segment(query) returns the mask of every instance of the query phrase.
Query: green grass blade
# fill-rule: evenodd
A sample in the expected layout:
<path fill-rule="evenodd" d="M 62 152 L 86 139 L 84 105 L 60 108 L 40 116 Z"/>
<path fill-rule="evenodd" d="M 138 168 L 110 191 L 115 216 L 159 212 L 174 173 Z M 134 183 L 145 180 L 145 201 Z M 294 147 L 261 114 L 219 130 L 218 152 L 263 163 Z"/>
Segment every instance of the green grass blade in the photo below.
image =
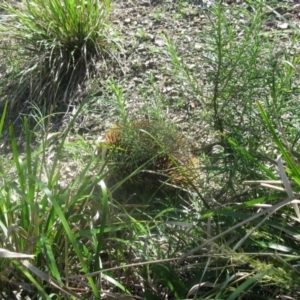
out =
<path fill-rule="evenodd" d="M 81 264 L 84 273 L 89 273 L 88 269 L 80 248 L 79 247 L 76 239 L 64 215 L 62 210 L 55 197 L 46 185 L 38 179 L 36 179 L 36 181 L 40 188 L 48 198 L 55 210 L 56 215 L 57 214 L 60 221 L 63 225 L 65 231 L 74 249 Z M 88 277 L 88 280 L 93 292 L 94 296 L 98 299 L 100 299 L 99 291 L 91 277 Z"/>
<path fill-rule="evenodd" d="M 8 101 L 6 101 L 2 113 L 0 120 L 0 137 L 2 136 L 3 128 L 4 124 L 7 111 L 8 103 Z"/>
<path fill-rule="evenodd" d="M 28 219 L 30 215 L 29 207 L 30 201 L 28 197 L 28 191 L 26 185 L 26 172 L 27 172 L 25 163 L 21 160 L 17 147 L 17 144 L 16 139 L 14 135 L 14 131 L 12 125 L 10 125 L 9 128 L 9 132 L 11 141 L 11 145 L 13 154 L 13 158 L 14 164 L 16 168 L 18 176 L 18 181 L 19 185 L 14 188 L 19 191 L 19 195 L 23 195 L 21 203 L 21 223 L 20 223 L 23 228 L 28 228 L 30 224 L 30 220 Z"/>
<path fill-rule="evenodd" d="M 16 139 L 14 133 L 13 126 L 11 125 L 9 125 L 9 131 L 11 142 L 11 146 L 13 154 L 13 160 L 17 171 L 19 182 L 22 192 L 25 192 L 25 178 L 23 175 L 24 168 L 23 167 L 21 159 L 18 152 Z"/>
<path fill-rule="evenodd" d="M 263 171 L 266 173 L 267 177 L 271 179 L 276 180 L 277 178 L 273 173 L 272 171 L 271 171 L 262 164 L 254 157 L 242 147 L 237 144 L 233 139 L 227 137 L 228 142 L 237 150 L 241 153 L 242 153 L 244 157 L 245 157 L 250 161 L 256 165 Z M 222 136 L 226 137 L 225 135 Z"/>
<path fill-rule="evenodd" d="M 278 147 L 282 154 L 285 160 L 295 176 L 300 180 L 300 173 L 298 169 L 293 161 L 290 156 L 285 149 L 284 145 L 281 142 L 277 134 L 276 133 L 274 128 L 271 122 L 261 104 L 258 100 L 257 103 L 257 105 L 263 119 L 272 136 L 274 141 Z"/>
<path fill-rule="evenodd" d="M 43 236 L 40 240 L 42 245 L 44 255 L 47 261 L 47 268 L 48 266 L 52 275 L 58 282 L 58 283 L 62 285 L 63 283 L 58 269 L 53 251 L 49 241 L 44 237 Z"/>
<path fill-rule="evenodd" d="M 123 285 L 112 277 L 103 273 L 101 275 L 103 279 L 104 279 L 111 283 L 117 287 L 122 291 L 125 293 L 130 295 L 131 294 L 130 291 L 127 290 L 124 286 L 125 285 Z"/>
<path fill-rule="evenodd" d="M 105 230 L 106 226 L 106 222 L 108 217 L 108 194 L 106 186 L 103 180 L 102 179 L 99 183 L 101 188 L 102 194 L 102 208 L 101 219 L 100 232 L 98 238 L 98 242 L 96 251 L 95 255 L 100 259 L 100 254 L 101 248 L 103 244 Z M 100 269 L 100 262 L 96 261 L 95 266 L 94 264 L 95 271 L 101 270 Z"/>
<path fill-rule="evenodd" d="M 259 273 L 255 275 L 248 279 L 240 285 L 236 289 L 227 299 L 228 300 L 234 300 L 243 295 L 243 293 L 258 281 L 266 275 L 270 273 L 270 270 L 266 270 L 266 271 Z"/>
<path fill-rule="evenodd" d="M 32 203 L 34 201 L 35 193 L 35 186 L 36 188 L 35 182 L 32 177 L 31 175 L 36 176 L 36 174 L 33 174 L 32 165 L 32 154 L 31 137 L 31 133 L 29 129 L 28 122 L 28 120 L 25 116 L 24 120 L 24 124 L 26 143 L 26 169 L 27 173 L 26 176 L 28 175 L 27 179 L 28 181 L 27 193 L 28 197 Z"/>
<path fill-rule="evenodd" d="M 47 294 L 45 290 L 31 274 L 21 263 L 15 260 L 12 260 L 13 264 L 27 277 L 30 281 L 36 287 L 40 294 L 44 299 L 51 300 L 51 299 Z"/>

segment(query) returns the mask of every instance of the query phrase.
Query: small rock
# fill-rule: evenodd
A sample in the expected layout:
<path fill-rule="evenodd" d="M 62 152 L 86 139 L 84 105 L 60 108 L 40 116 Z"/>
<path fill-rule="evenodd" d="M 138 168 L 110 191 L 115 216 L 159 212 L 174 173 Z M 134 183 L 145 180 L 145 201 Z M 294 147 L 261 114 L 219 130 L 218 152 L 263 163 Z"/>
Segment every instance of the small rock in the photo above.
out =
<path fill-rule="evenodd" d="M 287 23 L 278 23 L 277 26 L 277 28 L 284 29 L 288 29 L 289 28 L 289 24 Z"/>
<path fill-rule="evenodd" d="M 200 50 L 202 47 L 203 46 L 199 43 L 195 43 L 194 47 L 196 50 Z"/>
<path fill-rule="evenodd" d="M 163 40 L 163 39 L 156 37 L 154 41 L 154 43 L 158 46 L 163 46 L 165 44 Z"/>

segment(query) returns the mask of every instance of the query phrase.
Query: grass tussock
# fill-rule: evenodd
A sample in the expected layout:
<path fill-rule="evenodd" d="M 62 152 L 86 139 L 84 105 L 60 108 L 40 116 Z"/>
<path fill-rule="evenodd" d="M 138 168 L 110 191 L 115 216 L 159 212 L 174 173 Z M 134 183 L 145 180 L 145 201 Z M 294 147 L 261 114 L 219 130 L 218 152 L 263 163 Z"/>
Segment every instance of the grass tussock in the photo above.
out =
<path fill-rule="evenodd" d="M 7 2 L 0 6 L 5 12 L 1 22 L 2 42 L 4 49 L 13 53 L 14 61 L 19 63 L 14 67 L 8 87 L 12 104 L 28 100 L 33 101 L 51 103 L 66 100 L 83 80 L 89 77 L 95 63 L 113 56 L 114 45 L 111 35 L 111 29 L 109 25 L 109 18 L 112 7 L 111 0 L 98 1 L 94 0 L 88 1 L 67 0 L 61 1 L 45 1 L 36 0 L 32 1 L 24 1 L 17 6 L 13 6 Z"/>

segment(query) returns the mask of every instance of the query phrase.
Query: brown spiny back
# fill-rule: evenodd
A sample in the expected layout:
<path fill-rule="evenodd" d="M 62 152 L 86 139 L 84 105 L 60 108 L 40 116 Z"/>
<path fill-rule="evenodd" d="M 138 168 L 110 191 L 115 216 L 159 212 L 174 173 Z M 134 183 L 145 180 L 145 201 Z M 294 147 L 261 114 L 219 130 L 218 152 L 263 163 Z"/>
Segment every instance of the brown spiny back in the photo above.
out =
<path fill-rule="evenodd" d="M 104 142 L 99 149 L 101 153 L 105 149 L 111 160 L 115 165 L 115 170 L 120 178 L 125 178 L 140 169 L 130 180 L 131 184 L 157 187 L 161 186 L 163 182 L 182 187 L 194 182 L 196 173 L 195 171 L 197 159 L 191 153 L 189 147 L 183 136 L 167 126 L 157 121 L 137 120 L 125 125 L 121 124 L 116 124 L 106 133 Z"/>

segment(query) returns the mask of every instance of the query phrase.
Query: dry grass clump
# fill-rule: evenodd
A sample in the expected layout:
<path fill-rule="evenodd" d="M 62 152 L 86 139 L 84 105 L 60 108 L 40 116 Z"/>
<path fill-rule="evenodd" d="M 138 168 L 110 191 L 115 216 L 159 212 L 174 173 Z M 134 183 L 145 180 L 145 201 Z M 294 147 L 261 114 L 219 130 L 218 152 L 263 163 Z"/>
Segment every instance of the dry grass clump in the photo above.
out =
<path fill-rule="evenodd" d="M 113 167 L 113 178 L 119 180 L 127 179 L 131 185 L 149 187 L 155 189 L 162 187 L 187 187 L 195 182 L 197 161 L 196 157 L 192 155 L 190 147 L 185 138 L 173 129 L 160 122 L 144 120 L 137 120 L 127 124 L 116 124 L 109 130 L 105 136 L 104 141 L 99 148 L 102 155 L 107 156 Z"/>

